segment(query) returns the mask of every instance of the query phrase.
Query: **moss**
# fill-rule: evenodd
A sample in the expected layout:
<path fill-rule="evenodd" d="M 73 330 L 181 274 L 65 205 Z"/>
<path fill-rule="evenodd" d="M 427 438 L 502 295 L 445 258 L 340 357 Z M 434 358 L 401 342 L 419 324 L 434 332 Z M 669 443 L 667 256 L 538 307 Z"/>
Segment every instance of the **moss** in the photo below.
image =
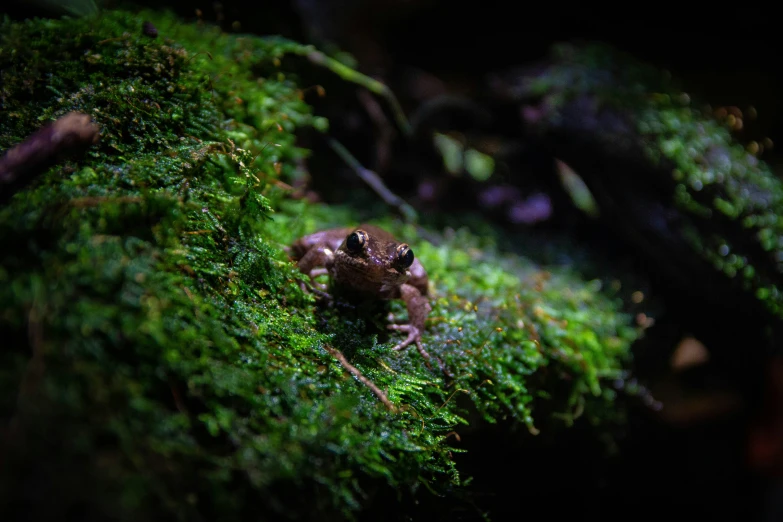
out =
<path fill-rule="evenodd" d="M 102 128 L 102 140 L 84 159 L 54 167 L 0 210 L 0 329 L 8 343 L 0 355 L 0 410 L 16 452 L 3 478 L 3 499 L 18 514 L 55 518 L 67 511 L 81 518 L 159 519 L 318 518 L 353 515 L 370 504 L 379 490 L 393 488 L 408 497 L 424 490 L 450 495 L 463 481 L 454 463 L 455 437 L 473 409 L 490 422 L 512 417 L 535 431 L 538 411 L 599 421 L 612 415 L 613 388 L 637 334 L 617 301 L 563 270 L 544 271 L 523 258 L 500 254 L 491 235 L 478 237 L 465 230 L 446 233 L 438 246 L 411 241 L 431 274 L 436 294 L 425 342 L 428 352 L 441 356 L 454 374 L 453 382 L 426 367 L 416 351 L 392 352 L 395 339 L 384 330 L 385 316 L 347 307 L 325 308 L 300 289 L 301 276 L 283 249 L 300 234 L 353 221 L 349 210 L 288 200 L 284 183 L 297 177 L 297 161 L 308 153 L 295 146 L 295 131 L 304 127 L 327 128 L 302 100 L 295 78 L 278 68 L 279 57 L 297 45 L 283 40 L 224 35 L 204 25 L 187 25 L 164 13 L 108 12 L 95 19 L 2 23 L 0 149 L 7 149 L 44 122 L 75 109 L 92 115 Z M 372 393 L 330 356 L 325 347 L 337 347 L 368 377 L 385 390 L 401 412 L 389 413 Z M 377 221 L 402 237 L 416 237 L 414 228 L 386 217 Z M 160 31 L 157 40 L 142 35 L 142 20 L 150 20 Z M 404 317 L 402 303 L 391 303 L 391 311 Z"/>
<path fill-rule="evenodd" d="M 731 133 L 743 127 L 743 114 L 735 108 L 712 111 L 697 104 L 669 75 L 605 45 L 592 44 L 581 47 L 562 45 L 553 48 L 551 65 L 513 82 L 511 94 L 519 99 L 539 98 L 546 100 L 531 126 L 557 136 L 557 148 L 578 141 L 593 149 L 580 154 L 604 154 L 601 165 L 612 164 L 625 170 L 619 175 L 632 180 L 611 180 L 621 187 L 648 185 L 650 193 L 665 185 L 669 194 L 654 204 L 673 209 L 662 219 L 677 222 L 666 233 L 684 238 L 692 257 L 701 259 L 732 280 L 747 293 L 755 296 L 769 312 L 779 319 L 783 317 L 783 290 L 780 286 L 783 265 L 783 183 L 755 153 L 761 149 L 756 142 L 745 148 Z M 671 237 L 661 237 L 661 244 L 671 241 Z M 603 176 L 608 180 L 608 168 L 604 168 Z M 629 197 L 618 192 L 617 198 Z M 618 218 L 633 220 L 629 215 Z"/>

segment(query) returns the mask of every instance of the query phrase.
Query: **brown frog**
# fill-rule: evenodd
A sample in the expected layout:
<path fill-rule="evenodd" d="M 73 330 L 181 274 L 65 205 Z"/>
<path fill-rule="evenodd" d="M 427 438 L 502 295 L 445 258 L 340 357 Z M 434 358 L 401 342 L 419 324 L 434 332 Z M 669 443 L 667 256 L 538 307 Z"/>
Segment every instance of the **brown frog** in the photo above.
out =
<path fill-rule="evenodd" d="M 422 265 L 408 245 L 397 241 L 391 234 L 373 225 L 364 224 L 356 228 L 339 228 L 326 230 L 302 237 L 291 246 L 293 258 L 298 261 L 299 270 L 313 278 L 327 273 L 335 286 L 366 297 L 372 297 L 384 300 L 403 299 L 406 304 L 410 324 L 389 324 L 388 328 L 407 332 L 407 338 L 392 349 L 401 350 L 415 343 L 420 353 L 429 361 L 430 356 L 424 349 L 421 341 L 426 319 L 431 309 L 428 298 L 428 277 Z"/>

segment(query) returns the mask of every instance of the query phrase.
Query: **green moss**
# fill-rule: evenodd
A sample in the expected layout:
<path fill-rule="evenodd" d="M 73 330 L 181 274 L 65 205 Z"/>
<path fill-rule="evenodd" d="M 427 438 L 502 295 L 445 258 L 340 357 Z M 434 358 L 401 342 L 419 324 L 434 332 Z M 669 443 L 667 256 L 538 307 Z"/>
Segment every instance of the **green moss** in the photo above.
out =
<path fill-rule="evenodd" d="M 352 222 L 350 211 L 290 200 L 279 182 L 297 177 L 296 162 L 308 152 L 295 147 L 295 129 L 326 126 L 302 101 L 294 78 L 278 68 L 278 57 L 297 45 L 288 41 L 226 35 L 204 25 L 187 25 L 166 14 L 110 12 L 94 19 L 2 24 L 0 149 L 7 149 L 46 121 L 76 109 L 92 115 L 102 128 L 102 141 L 81 160 L 54 167 L 0 210 L 0 329 L 8 343 L 0 355 L 0 412 L 18 449 L 2 482 L 3 499 L 21 512 L 49 509 L 102 517 L 168 519 L 313 518 L 352 515 L 371 503 L 376 492 L 393 488 L 408 496 L 422 489 L 449 495 L 462 481 L 451 455 L 459 450 L 452 435 L 470 415 L 462 396 L 489 422 L 510 416 L 535 431 L 536 420 L 555 412 L 570 421 L 585 412 L 595 422 L 612 415 L 612 381 L 619 377 L 637 333 L 616 301 L 563 270 L 547 272 L 518 257 L 498 253 L 491 236 L 478 237 L 465 230 L 445 234 L 440 245 L 411 241 L 431 275 L 436 295 L 424 344 L 454 372 L 453 382 L 426 367 L 416 351 L 392 352 L 396 337 L 385 330 L 385 316 L 347 307 L 327 308 L 299 288 L 302 277 L 283 251 L 296 237 L 324 227 Z M 401 409 L 393 414 L 326 351 L 336 346 Z M 416 238 L 415 229 L 386 218 L 378 221 L 401 237 Z M 161 36 L 154 40 L 141 35 L 141 20 L 152 20 Z M 402 303 L 392 303 L 391 311 L 404 317 Z M 24 496 L 27 490 L 61 493 Z"/>

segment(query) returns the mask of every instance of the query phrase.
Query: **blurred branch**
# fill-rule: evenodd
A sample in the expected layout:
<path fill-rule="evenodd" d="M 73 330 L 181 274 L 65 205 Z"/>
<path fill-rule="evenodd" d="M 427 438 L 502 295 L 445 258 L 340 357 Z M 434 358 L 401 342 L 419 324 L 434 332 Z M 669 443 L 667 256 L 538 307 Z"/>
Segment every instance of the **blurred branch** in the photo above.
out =
<path fill-rule="evenodd" d="M 328 144 L 346 164 L 350 166 L 358 176 L 374 190 L 386 203 L 398 210 L 406 220 L 412 223 L 417 221 L 417 214 L 414 208 L 403 199 L 392 192 L 385 184 L 378 174 L 373 171 L 366 168 L 340 143 L 332 138 L 328 138 Z"/>
<path fill-rule="evenodd" d="M 44 126 L 29 136 L 25 140 L 6 151 L 0 159 L 0 201 L 6 200 L 37 176 L 69 154 L 80 154 L 99 140 L 99 127 L 92 122 L 89 115 L 77 112 L 70 112 L 52 123 Z"/>
<path fill-rule="evenodd" d="M 412 132 L 411 127 L 398 101 L 391 90 L 384 84 L 368 76 L 356 71 L 319 51 L 310 48 L 305 51 L 299 51 L 298 54 L 305 56 L 310 62 L 327 68 L 345 80 L 360 85 L 375 94 L 386 100 L 390 107 L 394 118 L 398 127 L 406 137 L 410 136 Z"/>

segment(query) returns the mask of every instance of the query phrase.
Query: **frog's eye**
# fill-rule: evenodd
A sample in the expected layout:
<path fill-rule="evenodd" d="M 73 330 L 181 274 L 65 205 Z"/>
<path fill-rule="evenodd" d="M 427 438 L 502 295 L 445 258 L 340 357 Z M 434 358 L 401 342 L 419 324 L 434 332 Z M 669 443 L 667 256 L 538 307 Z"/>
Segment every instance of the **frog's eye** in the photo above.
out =
<path fill-rule="evenodd" d="M 412 250 L 408 245 L 403 243 L 398 246 L 396 250 L 397 261 L 402 268 L 409 268 L 412 264 L 414 260 L 414 254 Z"/>
<path fill-rule="evenodd" d="M 368 240 L 368 234 L 364 231 L 360 229 L 355 231 L 346 237 L 346 247 L 350 252 L 355 253 L 360 253 L 367 244 Z"/>

